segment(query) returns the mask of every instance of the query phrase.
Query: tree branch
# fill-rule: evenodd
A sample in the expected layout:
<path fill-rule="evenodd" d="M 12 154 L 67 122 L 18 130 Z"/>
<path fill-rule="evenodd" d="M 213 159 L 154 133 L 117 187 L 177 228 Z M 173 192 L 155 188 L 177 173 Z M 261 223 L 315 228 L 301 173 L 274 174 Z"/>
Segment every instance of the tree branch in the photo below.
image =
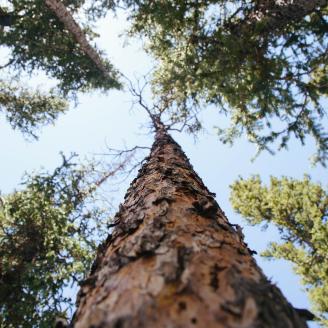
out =
<path fill-rule="evenodd" d="M 82 50 L 94 63 L 99 70 L 106 76 L 110 75 L 109 74 L 108 68 L 105 66 L 102 59 L 95 49 L 91 46 L 87 39 L 85 34 L 73 17 L 64 4 L 59 1 L 55 0 L 45 0 L 45 3 L 47 6 L 56 16 L 64 25 L 66 29 L 70 32 L 80 46 Z"/>

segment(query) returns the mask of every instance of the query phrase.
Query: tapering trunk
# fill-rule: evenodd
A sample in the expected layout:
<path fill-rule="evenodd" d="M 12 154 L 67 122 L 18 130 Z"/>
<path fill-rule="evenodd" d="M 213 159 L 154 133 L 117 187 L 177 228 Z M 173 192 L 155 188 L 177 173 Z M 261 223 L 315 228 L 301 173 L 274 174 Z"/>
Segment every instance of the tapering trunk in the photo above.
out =
<path fill-rule="evenodd" d="M 231 225 L 206 187 L 194 171 L 180 147 L 169 135 L 162 131 L 158 133 L 150 155 L 126 194 L 124 203 L 116 215 L 116 225 L 112 234 L 100 248 L 88 279 L 83 282 L 78 298 L 77 308 L 72 325 L 77 328 L 106 327 L 120 328 L 149 327 L 203 327 L 242 328 L 269 327 L 280 328 L 293 327 L 307 327 L 295 310 L 286 300 L 278 288 L 268 281 L 252 257 L 252 253 L 244 242 L 242 233 Z"/>
<path fill-rule="evenodd" d="M 87 39 L 85 34 L 78 24 L 76 22 L 71 14 L 67 9 L 65 5 L 61 1 L 55 0 L 45 0 L 45 4 L 47 5 L 50 10 L 52 10 L 57 17 L 63 24 L 65 27 L 72 35 L 76 41 L 80 46 L 82 51 L 90 58 L 98 69 L 106 76 L 109 74 L 108 70 L 104 64 L 100 56 L 94 48 L 90 44 Z"/>
<path fill-rule="evenodd" d="M 232 23 L 231 27 L 240 33 L 247 33 L 250 27 L 257 27 L 261 33 L 266 32 L 274 34 L 279 34 L 287 25 L 301 20 L 308 15 L 325 6 L 327 6 L 328 2 L 327 0 L 257 0 L 254 8 L 245 18 L 242 23 L 238 21 L 236 24 Z M 252 30 L 248 32 L 252 33 Z"/>

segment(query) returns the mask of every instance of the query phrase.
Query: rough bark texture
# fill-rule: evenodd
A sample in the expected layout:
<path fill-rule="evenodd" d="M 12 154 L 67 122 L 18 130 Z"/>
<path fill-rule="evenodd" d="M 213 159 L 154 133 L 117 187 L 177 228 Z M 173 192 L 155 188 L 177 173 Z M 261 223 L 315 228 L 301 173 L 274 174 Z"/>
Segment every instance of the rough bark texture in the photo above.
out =
<path fill-rule="evenodd" d="M 149 327 L 201 327 L 244 328 L 269 327 L 280 328 L 293 327 L 301 328 L 307 326 L 277 288 L 267 280 L 252 257 L 252 252 L 244 242 L 242 233 L 231 225 L 209 191 L 194 171 L 180 147 L 163 129 L 159 129 L 149 157 L 136 178 L 132 183 L 116 216 L 115 227 L 112 234 L 100 248 L 89 277 L 82 283 L 78 298 L 77 308 L 72 325 L 77 328 L 105 327 L 120 328 Z"/>
<path fill-rule="evenodd" d="M 328 5 L 328 0 L 257 0 L 255 8 L 249 15 L 247 15 L 244 21 L 245 24 L 239 24 L 230 26 L 239 33 L 245 33 L 249 32 L 249 27 L 252 26 L 259 28 L 262 32 L 266 31 L 271 33 L 276 34 L 290 23 L 299 21 L 316 10 Z M 260 27 L 258 25 L 260 23 Z"/>
<path fill-rule="evenodd" d="M 76 41 L 80 46 L 82 50 L 94 63 L 101 72 L 106 76 L 109 74 L 108 70 L 103 63 L 102 59 L 96 51 L 90 44 L 87 39 L 84 32 L 76 22 L 73 17 L 61 1 L 53 0 L 45 0 L 45 4 L 52 10 L 59 20 L 63 23 L 65 27 L 73 36 Z"/>

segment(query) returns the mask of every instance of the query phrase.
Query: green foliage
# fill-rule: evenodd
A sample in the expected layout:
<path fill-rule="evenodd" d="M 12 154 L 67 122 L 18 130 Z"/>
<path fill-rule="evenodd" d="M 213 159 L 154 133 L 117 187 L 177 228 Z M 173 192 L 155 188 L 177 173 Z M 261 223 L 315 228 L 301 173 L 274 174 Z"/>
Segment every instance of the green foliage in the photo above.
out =
<path fill-rule="evenodd" d="M 9 52 L 7 65 L 0 67 L 1 72 L 11 75 L 15 80 L 21 80 L 22 73 L 31 74 L 40 71 L 45 72 L 47 76 L 57 81 L 57 88 L 50 90 L 47 94 L 31 90 L 16 83 L 6 81 L 2 78 L 0 82 L 0 110 L 5 112 L 7 119 L 13 128 L 21 130 L 25 135 L 36 137 L 36 131 L 43 125 L 54 123 L 59 114 L 67 110 L 67 94 L 75 98 L 77 92 L 85 92 L 94 89 L 107 90 L 113 88 L 121 88 L 118 79 L 118 73 L 109 62 L 102 57 L 104 65 L 108 72 L 101 71 L 97 66 L 84 52 L 69 31 L 67 31 L 62 23 L 54 13 L 48 8 L 43 0 L 8 0 L 9 8 L 0 8 L 2 11 L 10 13 L 12 20 L 12 26 L 0 29 L 0 45 Z M 85 0 L 67 0 L 63 2 L 73 15 L 84 9 Z M 81 22 L 90 42 L 97 36 L 86 23 Z M 97 51 L 101 56 L 104 54 L 98 50 Z"/>
<path fill-rule="evenodd" d="M 36 138 L 36 132 L 41 126 L 54 123 L 58 115 L 66 111 L 68 107 L 68 103 L 58 96 L 54 90 L 50 90 L 49 94 L 44 94 L 39 91 L 30 90 L 16 83 L 10 83 L 0 80 L 0 111 L 5 112 L 6 117 L 12 127 L 21 131 L 26 135 Z"/>
<path fill-rule="evenodd" d="M 98 89 L 107 90 L 111 88 L 119 88 L 118 74 L 108 61 L 103 60 L 104 64 L 108 69 L 108 74 L 104 75 L 91 60 L 81 49 L 79 45 L 51 10 L 45 4 L 44 0 L 10 0 L 11 10 L 15 18 L 14 24 L 0 33 L 0 44 L 6 47 L 11 51 L 9 59 L 9 66 L 17 71 L 22 71 L 31 72 L 38 69 L 43 70 L 49 77 L 56 78 L 59 82 L 58 88 L 65 94 L 78 91 L 87 91 L 91 89 Z M 72 13 L 75 13 L 84 6 L 85 0 L 67 0 L 63 2 Z M 92 31 L 90 26 L 85 25 L 84 31 L 88 36 L 91 41 L 96 36 Z"/>
<path fill-rule="evenodd" d="M 63 293 L 64 288 L 83 279 L 89 268 L 95 252 L 96 244 L 104 235 L 108 215 L 96 206 L 94 195 L 95 189 L 95 169 L 94 165 L 83 166 L 75 164 L 72 157 L 68 159 L 63 156 L 63 163 L 50 174 L 44 173 L 25 176 L 21 189 L 1 198 L 0 207 L 0 327 L 52 327 L 56 316 L 66 317 L 72 305 L 71 296 Z"/>
<path fill-rule="evenodd" d="M 328 259 L 327 255 L 328 243 L 328 192 L 321 185 L 311 182 L 310 177 L 306 175 L 302 181 L 284 177 L 280 179 L 272 177 L 269 188 L 263 185 L 259 176 L 254 176 L 246 180 L 240 179 L 231 186 L 231 201 L 234 209 L 246 219 L 249 224 L 256 225 L 262 224 L 266 227 L 271 224 L 278 228 L 283 243 L 272 242 L 262 255 L 266 257 L 284 259 L 292 262 L 296 273 L 300 275 L 318 314 L 324 323 L 328 326 Z"/>
<path fill-rule="evenodd" d="M 222 141 L 231 143 L 245 132 L 250 141 L 257 145 L 259 151 L 275 146 L 279 149 L 287 147 L 289 137 L 294 136 L 304 143 L 306 136 L 312 136 L 317 144 L 317 152 L 313 159 L 324 164 L 328 157 L 328 137 L 322 123 L 324 114 L 323 101 L 327 94 L 327 8 L 316 10 L 300 19 L 296 16 L 294 21 L 290 11 L 287 19 L 280 18 L 278 11 L 276 25 L 270 21 L 270 7 L 266 16 L 259 21 L 250 19 L 257 13 L 257 1 L 213 1 L 187 1 L 183 0 L 155 1 L 144 0 L 140 1 L 125 0 L 116 1 L 116 5 L 123 4 L 130 9 L 130 19 L 132 23 L 131 34 L 144 36 L 148 51 L 158 60 L 159 66 L 155 71 L 153 80 L 154 94 L 178 112 L 194 114 L 194 108 L 201 107 L 205 104 L 215 104 L 220 112 L 230 117 L 231 124 L 229 128 L 218 126 L 218 132 Z M 110 0 L 109 8 L 114 6 Z"/>

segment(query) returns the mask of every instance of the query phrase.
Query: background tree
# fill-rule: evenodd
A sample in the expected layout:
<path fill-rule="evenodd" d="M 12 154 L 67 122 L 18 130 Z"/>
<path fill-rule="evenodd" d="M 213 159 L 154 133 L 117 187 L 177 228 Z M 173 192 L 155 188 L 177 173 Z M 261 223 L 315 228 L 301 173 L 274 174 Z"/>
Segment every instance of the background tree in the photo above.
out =
<path fill-rule="evenodd" d="M 4 73 L 0 81 L 0 94 L 2 111 L 7 111 L 7 117 L 12 124 L 27 133 L 31 132 L 32 128 L 53 122 L 60 113 L 64 112 L 67 106 L 63 100 L 58 100 L 59 96 L 75 95 L 79 91 L 85 92 L 94 89 L 107 90 L 121 86 L 118 80 L 118 73 L 100 51 L 91 43 L 97 35 L 91 31 L 90 18 L 78 23 L 72 16 L 83 9 L 86 1 L 67 1 L 61 2 L 53 1 L 9 0 L 9 8 L 2 8 L 2 17 L 11 16 L 10 24 L 3 22 L 1 26 L 7 26 L 0 31 L 0 44 L 9 52 L 7 62 L 0 69 L 10 77 L 6 79 Z M 13 87 L 11 81 L 13 77 L 20 81 L 23 72 L 31 74 L 41 70 L 49 77 L 58 81 L 57 88 L 48 95 L 23 87 L 16 83 Z M 11 117 L 15 117 L 15 121 Z"/>
<path fill-rule="evenodd" d="M 93 88 L 98 88 L 107 90 L 111 88 L 117 88 L 121 85 L 117 82 L 118 75 L 110 63 L 103 58 L 97 64 L 94 59 L 86 49 L 86 47 L 92 48 L 91 52 L 95 52 L 98 56 L 102 54 L 88 43 L 94 39 L 96 35 L 92 31 L 90 25 L 86 25 L 83 29 L 75 23 L 75 30 L 72 26 L 68 31 L 67 27 L 74 24 L 73 14 L 81 10 L 86 1 L 69 0 L 64 2 L 66 12 L 62 15 L 63 7 L 58 10 L 54 4 L 58 1 L 34 1 L 28 0 L 18 1 L 12 0 L 8 2 L 12 5 L 11 12 L 16 18 L 10 29 L 6 29 L 1 33 L 0 40 L 1 44 L 10 50 L 8 65 L 18 71 L 25 71 L 30 72 L 35 69 L 42 69 L 49 77 L 56 78 L 59 82 L 59 89 L 65 93 Z M 67 17 L 65 23 L 62 16 Z M 84 24 L 91 21 L 79 23 Z M 67 21 L 73 22 L 70 25 Z M 103 65 L 101 70 L 99 65 Z M 86 36 L 90 41 L 86 40 Z"/>
<path fill-rule="evenodd" d="M 234 209 L 245 218 L 247 222 L 253 225 L 261 225 L 265 228 L 272 224 L 278 229 L 283 243 L 271 242 L 268 249 L 261 254 L 268 258 L 284 259 L 293 263 L 295 272 L 302 277 L 302 281 L 314 305 L 314 308 L 326 325 L 328 325 L 327 315 L 328 311 L 328 259 L 327 255 L 328 243 L 328 193 L 321 185 L 311 182 L 310 177 L 306 175 L 303 180 L 298 180 L 284 177 L 280 179 L 272 177 L 268 187 L 263 184 L 259 176 L 254 176 L 246 180 L 240 179 L 231 186 L 231 201 Z"/>
<path fill-rule="evenodd" d="M 65 287 L 74 285 L 85 277 L 93 258 L 96 246 L 106 230 L 106 226 L 110 219 L 109 212 L 111 208 L 104 210 L 97 195 L 97 188 L 101 184 L 121 166 L 99 177 L 98 167 L 93 164 L 87 165 L 78 165 L 74 155 L 68 158 L 62 155 L 62 164 L 51 173 L 43 172 L 31 175 L 26 175 L 19 190 L 0 198 L 0 327 L 53 327 L 56 317 L 69 318 L 73 303 L 72 295 L 65 293 Z"/>
<path fill-rule="evenodd" d="M 217 107 L 220 113 L 225 114 L 230 118 L 230 128 L 223 123 L 218 126 L 218 132 L 222 141 L 231 143 L 237 137 L 245 133 L 250 141 L 256 144 L 259 150 L 270 149 L 270 144 L 282 148 L 287 147 L 289 137 L 294 136 L 304 143 L 306 136 L 312 136 L 317 144 L 317 152 L 313 159 L 324 164 L 328 155 L 328 143 L 327 134 L 322 125 L 322 120 L 325 112 L 323 102 L 327 94 L 327 1 L 236 1 L 146 1 L 126 1 L 109 2 L 110 6 L 122 4 L 130 9 L 130 19 L 132 23 L 131 34 L 143 36 L 149 53 L 157 59 L 159 64 L 155 70 L 153 84 L 155 94 L 174 109 L 173 119 L 178 120 L 188 115 L 194 115 L 196 110 L 212 103 Z"/>

